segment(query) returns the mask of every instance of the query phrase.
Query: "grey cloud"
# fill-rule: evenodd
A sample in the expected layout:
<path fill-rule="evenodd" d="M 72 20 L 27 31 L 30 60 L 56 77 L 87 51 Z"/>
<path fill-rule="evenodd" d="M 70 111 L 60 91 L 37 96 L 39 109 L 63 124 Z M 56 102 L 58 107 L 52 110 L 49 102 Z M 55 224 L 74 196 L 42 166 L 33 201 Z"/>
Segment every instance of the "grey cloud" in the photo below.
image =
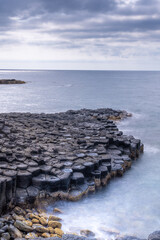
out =
<path fill-rule="evenodd" d="M 116 3 L 115 0 L 82 0 L 84 1 L 76 0 L 56 0 L 52 1 L 48 0 L 44 0 L 46 1 L 42 1 L 42 3 L 44 7 L 47 11 L 52 12 L 61 11 L 67 13 L 74 13 L 72 12 L 77 11 L 100 12 L 105 12 L 113 9 L 116 7 Z"/>
<path fill-rule="evenodd" d="M 93 45 L 104 52 L 105 43 L 97 43 L 98 39 L 114 42 L 119 44 L 125 42 L 127 49 L 129 43 L 139 41 L 158 41 L 160 34 L 155 32 L 160 29 L 160 20 L 159 0 L 138 0 L 133 7 L 130 3 L 124 7 L 119 7 L 116 0 L 39 0 L 0 0 L 0 26 L 1 34 L 5 34 L 6 31 L 20 29 L 35 30 L 42 35 L 46 33 L 51 36 L 56 36 L 60 38 L 59 42 L 51 41 L 38 41 L 33 43 L 31 42 L 28 44 L 44 45 L 49 47 L 64 48 L 68 48 L 66 49 L 89 47 L 87 40 L 93 39 Z M 57 29 L 51 30 L 42 28 L 43 23 L 52 23 L 57 25 Z M 6 44 L 10 44 L 13 40 L 10 39 L 6 40 Z M 13 20 L 12 18 L 18 16 L 19 20 Z M 120 50 L 116 49 L 115 53 L 120 54 Z M 138 33 L 134 36 L 128 33 Z M 153 18 L 155 14 L 159 17 Z M 139 14 L 143 18 L 138 18 Z M 0 45 L 4 44 L 4 40 Z"/>

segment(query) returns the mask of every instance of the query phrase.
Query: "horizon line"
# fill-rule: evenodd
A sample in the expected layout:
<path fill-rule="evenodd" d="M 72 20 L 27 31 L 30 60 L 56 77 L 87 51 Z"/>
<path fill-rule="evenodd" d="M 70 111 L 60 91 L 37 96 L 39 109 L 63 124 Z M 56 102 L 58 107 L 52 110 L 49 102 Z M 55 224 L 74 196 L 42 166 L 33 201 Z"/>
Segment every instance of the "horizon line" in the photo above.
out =
<path fill-rule="evenodd" d="M 156 70 L 152 69 L 148 70 L 144 69 L 124 69 L 126 70 L 122 69 L 124 70 L 120 69 L 46 69 L 34 68 L 36 69 L 32 68 L 4 68 L 0 69 L 0 71 L 18 71 L 16 70 L 21 71 L 25 71 L 23 70 L 28 71 L 121 71 L 125 72 L 129 71 L 140 72 L 159 72 L 160 70 Z"/>

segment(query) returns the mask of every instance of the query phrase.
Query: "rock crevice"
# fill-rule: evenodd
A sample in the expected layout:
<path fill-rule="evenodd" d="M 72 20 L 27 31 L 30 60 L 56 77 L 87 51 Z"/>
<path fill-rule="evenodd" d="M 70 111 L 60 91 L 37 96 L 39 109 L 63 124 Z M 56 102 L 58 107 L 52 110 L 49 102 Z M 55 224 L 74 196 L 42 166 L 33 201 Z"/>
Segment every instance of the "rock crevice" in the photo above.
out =
<path fill-rule="evenodd" d="M 76 111 L 71 110 L 63 113 L 49 114 L 14 113 L 0 114 L 0 214 L 9 207 L 14 204 L 26 202 L 32 203 L 36 200 L 47 195 L 52 197 L 59 196 L 71 200 L 78 200 L 81 196 L 89 191 L 93 191 L 102 185 L 106 185 L 109 179 L 117 175 L 122 176 L 126 169 L 130 167 L 133 159 L 137 158 L 143 150 L 143 145 L 140 140 L 133 137 L 124 135 L 123 132 L 118 130 L 115 121 L 130 116 L 126 111 L 116 111 L 108 108 L 94 110 L 84 109 Z"/>

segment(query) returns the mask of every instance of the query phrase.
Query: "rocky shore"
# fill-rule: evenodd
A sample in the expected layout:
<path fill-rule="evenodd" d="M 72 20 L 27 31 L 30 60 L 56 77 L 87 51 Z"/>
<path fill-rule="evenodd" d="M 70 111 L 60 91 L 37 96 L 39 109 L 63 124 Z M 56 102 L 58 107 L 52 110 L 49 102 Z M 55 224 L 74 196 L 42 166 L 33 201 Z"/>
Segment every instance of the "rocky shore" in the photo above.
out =
<path fill-rule="evenodd" d="M 101 240 L 103 239 L 96 238 L 94 232 L 87 230 L 81 230 L 79 236 L 75 233 L 65 233 L 61 230 L 62 224 L 62 218 L 56 215 L 62 214 L 63 218 L 63 214 L 60 209 L 54 208 L 53 215 L 46 215 L 44 211 L 34 209 L 30 210 L 31 209 L 23 209 L 19 207 L 15 207 L 10 213 L 0 218 L 0 240 L 8 240 L 13 239 L 20 240 L 31 239 L 40 240 L 46 238 L 50 240 L 60 240 L 58 239 L 67 240 Z M 150 234 L 147 239 L 142 239 L 135 236 L 122 235 L 118 232 L 108 231 L 104 240 L 143 240 L 160 240 L 160 231 L 156 231 Z"/>
<path fill-rule="evenodd" d="M 109 180 L 116 176 L 122 176 L 125 171 L 130 168 L 133 160 L 137 158 L 143 151 L 143 145 L 140 140 L 133 137 L 124 135 L 116 126 L 115 121 L 131 116 L 125 111 L 117 111 L 110 109 L 99 109 L 95 110 L 84 109 L 76 111 L 68 111 L 64 113 L 48 114 L 14 113 L 4 114 L 0 114 L 0 214 L 7 212 L 11 213 L 0 219 L 1 228 L 0 233 L 3 239 L 14 239 L 10 227 L 15 229 L 21 233 L 21 237 L 27 238 L 27 234 L 30 233 L 36 237 L 52 237 L 51 233 L 60 237 L 64 234 L 59 230 L 54 229 L 61 229 L 61 224 L 57 223 L 49 224 L 49 218 L 42 216 L 37 212 L 33 218 L 29 214 L 35 214 L 28 209 L 24 213 L 22 209 L 14 206 L 25 206 L 25 209 L 30 206 L 37 206 L 43 200 L 47 201 L 61 199 L 76 201 L 89 192 L 93 192 L 98 188 L 106 185 Z M 43 227 L 44 232 L 35 230 Z M 52 233 L 48 230 L 48 227 L 53 227 Z M 65 234 L 62 239 L 73 239 L 71 238 L 65 238 Z M 20 213 L 15 209 L 19 209 Z M 55 217 L 53 222 L 56 222 Z M 37 224 L 39 226 L 32 226 Z M 55 232 L 60 232 L 61 234 Z"/>
<path fill-rule="evenodd" d="M 13 79 L 0 79 L 0 84 L 22 84 L 27 83 L 25 81 Z"/>

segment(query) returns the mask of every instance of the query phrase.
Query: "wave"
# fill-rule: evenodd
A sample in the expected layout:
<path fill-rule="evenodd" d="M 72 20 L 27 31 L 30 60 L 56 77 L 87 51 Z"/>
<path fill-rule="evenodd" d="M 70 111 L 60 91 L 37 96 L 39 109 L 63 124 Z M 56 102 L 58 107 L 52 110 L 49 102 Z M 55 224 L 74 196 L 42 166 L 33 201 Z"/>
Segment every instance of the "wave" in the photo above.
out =
<path fill-rule="evenodd" d="M 132 117 L 135 119 L 140 119 L 145 117 L 145 114 L 138 113 L 132 112 Z"/>
<path fill-rule="evenodd" d="M 71 84 L 64 84 L 60 85 L 55 85 L 55 87 L 61 88 L 65 87 L 68 88 L 74 86 Z"/>
<path fill-rule="evenodd" d="M 149 145 L 150 144 L 145 144 L 145 152 L 153 154 L 156 154 L 160 152 L 160 149 L 158 147 Z"/>

